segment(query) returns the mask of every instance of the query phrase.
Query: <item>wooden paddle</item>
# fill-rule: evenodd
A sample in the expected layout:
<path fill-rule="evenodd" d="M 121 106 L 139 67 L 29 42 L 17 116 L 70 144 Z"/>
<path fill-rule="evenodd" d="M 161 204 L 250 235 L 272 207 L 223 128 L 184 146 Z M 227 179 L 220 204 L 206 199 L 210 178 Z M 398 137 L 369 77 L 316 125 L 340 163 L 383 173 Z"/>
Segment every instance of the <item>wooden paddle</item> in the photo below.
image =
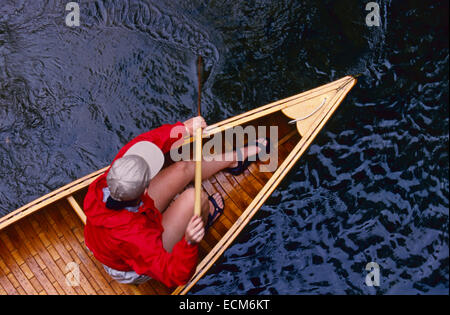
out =
<path fill-rule="evenodd" d="M 195 153 L 194 157 L 196 162 L 195 173 L 195 194 L 194 211 L 194 215 L 201 216 L 201 200 L 202 178 L 201 168 L 202 156 L 202 130 L 199 125 L 195 132 Z M 201 56 L 198 56 L 198 66 L 197 70 L 198 74 L 198 116 L 201 116 L 201 82 L 202 60 Z"/>

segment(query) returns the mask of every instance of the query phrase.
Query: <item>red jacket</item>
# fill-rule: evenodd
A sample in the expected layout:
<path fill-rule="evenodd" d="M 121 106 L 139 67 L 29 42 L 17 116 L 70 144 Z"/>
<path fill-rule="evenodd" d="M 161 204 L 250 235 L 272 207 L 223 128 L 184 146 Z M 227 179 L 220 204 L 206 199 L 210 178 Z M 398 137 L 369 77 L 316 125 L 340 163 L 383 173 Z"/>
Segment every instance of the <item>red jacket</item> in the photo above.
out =
<path fill-rule="evenodd" d="M 171 253 L 167 252 L 162 245 L 162 234 L 163 230 L 161 214 L 155 206 L 153 201 L 146 193 L 142 197 L 143 204 L 136 214 L 127 210 L 113 210 L 106 208 L 103 198 L 103 188 L 107 187 L 106 178 L 108 171 L 90 185 L 84 201 L 84 209 L 87 219 L 84 232 L 86 245 L 98 260 L 105 265 L 117 270 L 126 271 L 134 270 L 137 274 L 144 274 L 165 284 L 170 287 L 185 284 L 194 273 L 197 262 L 198 249 L 196 245 L 189 245 L 184 238 L 175 245 Z M 165 125 L 136 137 L 121 149 L 115 159 L 121 158 L 133 144 L 145 140 L 154 143 L 165 153 L 169 151 L 173 143 L 181 138 L 181 134 L 176 138 L 170 138 L 170 132 L 176 126 L 183 126 L 182 122 L 174 125 Z"/>

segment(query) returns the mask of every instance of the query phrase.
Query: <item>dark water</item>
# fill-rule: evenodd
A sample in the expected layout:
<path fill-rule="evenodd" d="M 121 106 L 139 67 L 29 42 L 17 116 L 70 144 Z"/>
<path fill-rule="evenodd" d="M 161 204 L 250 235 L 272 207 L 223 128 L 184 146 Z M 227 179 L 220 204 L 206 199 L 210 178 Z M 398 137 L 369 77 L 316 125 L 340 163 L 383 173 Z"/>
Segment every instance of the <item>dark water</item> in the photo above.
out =
<path fill-rule="evenodd" d="M 247 1 L 125 1 L 81 1 L 81 27 L 69 28 L 64 23 L 66 1 L 0 0 L 0 211 L 3 215 L 40 196 L 108 164 L 119 148 L 135 135 L 164 123 L 188 119 L 196 109 L 196 55 L 205 56 L 207 77 L 203 98 L 203 114 L 210 123 L 329 82 L 348 74 L 363 73 L 356 86 L 301 160 L 235 242 L 192 292 L 198 294 L 293 294 L 316 293 L 351 294 L 411 294 L 448 293 L 449 283 L 448 211 L 449 207 L 449 96 L 448 1 L 379 1 L 381 18 L 379 28 L 365 25 L 365 0 L 318 1 L 263 0 Z M 377 262 L 380 267 L 380 287 L 366 287 L 367 262 Z"/>

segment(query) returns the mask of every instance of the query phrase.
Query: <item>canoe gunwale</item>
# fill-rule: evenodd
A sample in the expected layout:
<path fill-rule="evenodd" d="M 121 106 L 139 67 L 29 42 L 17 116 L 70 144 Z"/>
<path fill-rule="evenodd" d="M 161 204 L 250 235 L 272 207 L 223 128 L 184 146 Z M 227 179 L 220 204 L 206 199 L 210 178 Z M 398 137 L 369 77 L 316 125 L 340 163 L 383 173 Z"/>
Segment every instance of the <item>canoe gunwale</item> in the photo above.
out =
<path fill-rule="evenodd" d="M 301 135 L 299 130 L 297 130 L 301 138 L 293 149 L 271 177 L 265 184 L 259 192 L 237 220 L 216 245 L 200 263 L 197 267 L 196 272 L 186 285 L 180 286 L 173 291 L 173 295 L 177 294 L 184 295 L 197 283 L 230 245 L 260 208 L 303 154 L 323 127 L 339 106 L 347 94 L 356 83 L 356 79 L 352 77 L 352 80 L 345 83 L 345 85 L 338 88 L 332 104 L 325 113 L 321 115 L 320 122 L 315 125 L 315 128 L 311 128 L 308 133 Z M 344 88 L 352 81 L 352 86 L 344 90 Z M 279 111 L 283 112 L 281 108 Z"/>
<path fill-rule="evenodd" d="M 81 189 L 86 187 L 106 171 L 109 167 L 106 167 L 99 170 L 79 179 L 64 186 L 25 205 L 5 216 L 0 218 L 0 231 L 8 226 L 29 215 L 35 212 L 40 210 L 46 206 L 51 204 L 65 197 L 70 196 Z"/>
<path fill-rule="evenodd" d="M 352 76 L 347 76 L 311 90 L 306 91 L 288 98 L 277 101 L 264 106 L 259 107 L 255 109 L 230 118 L 210 126 L 204 131 L 204 137 L 208 137 L 214 134 L 256 119 L 299 104 L 303 102 L 316 97 L 324 93 L 324 91 L 331 91 L 335 90 L 338 91 L 342 90 L 351 82 L 356 82 L 356 79 Z"/>

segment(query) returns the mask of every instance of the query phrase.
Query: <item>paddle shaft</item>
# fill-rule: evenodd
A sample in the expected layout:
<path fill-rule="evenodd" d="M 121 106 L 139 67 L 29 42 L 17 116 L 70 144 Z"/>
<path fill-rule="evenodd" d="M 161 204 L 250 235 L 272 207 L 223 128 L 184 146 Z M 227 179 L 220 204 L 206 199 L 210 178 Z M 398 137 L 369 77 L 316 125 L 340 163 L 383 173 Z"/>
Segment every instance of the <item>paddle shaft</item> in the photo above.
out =
<path fill-rule="evenodd" d="M 195 157 L 196 161 L 195 176 L 195 197 L 194 210 L 194 214 L 200 216 L 201 214 L 201 198 L 202 178 L 202 174 L 201 170 L 202 166 L 201 160 L 202 152 L 202 128 L 196 129 L 195 142 Z"/>
<path fill-rule="evenodd" d="M 201 173 L 202 165 L 202 130 L 199 125 L 195 131 L 195 153 L 194 157 L 196 162 L 195 173 L 195 192 L 194 211 L 194 215 L 201 216 L 201 200 L 202 178 L 202 171 Z M 198 70 L 197 68 L 198 76 L 198 116 L 201 116 L 201 80 L 202 60 L 200 55 L 198 58 Z"/>
<path fill-rule="evenodd" d="M 201 89 L 202 71 L 202 57 L 200 56 L 198 56 L 197 70 L 198 78 L 198 116 L 201 116 Z"/>

